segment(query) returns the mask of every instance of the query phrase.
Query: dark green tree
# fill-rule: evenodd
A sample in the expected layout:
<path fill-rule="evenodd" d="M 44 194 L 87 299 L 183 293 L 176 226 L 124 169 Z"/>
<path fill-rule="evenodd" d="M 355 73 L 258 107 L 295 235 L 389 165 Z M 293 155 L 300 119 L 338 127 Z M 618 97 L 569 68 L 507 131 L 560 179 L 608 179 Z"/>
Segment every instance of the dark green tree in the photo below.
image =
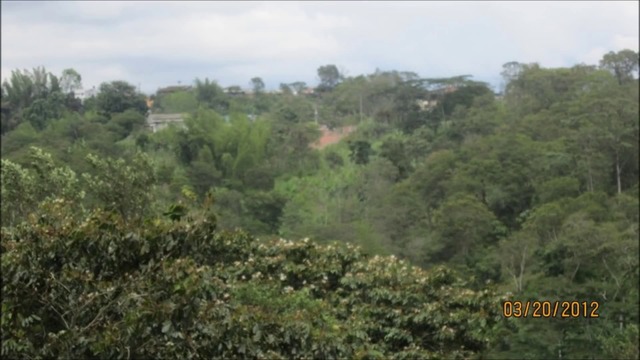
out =
<path fill-rule="evenodd" d="M 318 78 L 320 79 L 320 83 L 318 87 L 318 91 L 329 91 L 334 89 L 338 84 L 341 81 L 342 77 L 338 69 L 335 65 L 332 64 L 319 67 L 317 71 Z"/>
<path fill-rule="evenodd" d="M 639 62 L 639 53 L 632 50 L 625 49 L 617 52 L 612 51 L 604 55 L 600 62 L 600 67 L 609 71 L 614 74 L 620 85 L 633 80 L 634 79 L 633 74 L 638 72 Z"/>
<path fill-rule="evenodd" d="M 103 82 L 99 87 L 99 91 L 96 97 L 96 106 L 98 113 L 110 119 L 114 113 L 122 113 L 128 110 L 134 111 L 140 114 L 146 114 L 147 107 L 144 95 L 137 92 L 136 87 L 124 81 Z"/>
<path fill-rule="evenodd" d="M 372 155 L 373 151 L 369 142 L 362 140 L 357 140 L 349 143 L 349 148 L 350 152 L 349 157 L 354 164 L 363 165 L 369 163 L 370 156 Z"/>
<path fill-rule="evenodd" d="M 254 94 L 259 94 L 263 92 L 265 88 L 265 84 L 261 77 L 255 77 L 251 79 L 250 84 L 252 87 Z"/>

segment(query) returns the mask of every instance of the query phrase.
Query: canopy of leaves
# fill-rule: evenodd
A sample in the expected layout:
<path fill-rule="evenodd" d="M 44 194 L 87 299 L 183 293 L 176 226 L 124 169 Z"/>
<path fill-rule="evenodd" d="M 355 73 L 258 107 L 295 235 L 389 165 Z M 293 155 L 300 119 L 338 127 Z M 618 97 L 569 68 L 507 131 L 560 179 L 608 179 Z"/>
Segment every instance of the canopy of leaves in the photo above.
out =
<path fill-rule="evenodd" d="M 55 199 L 35 218 L 23 226 L 2 230 L 2 355 L 9 358 L 40 357 L 73 358 L 99 357 L 164 358 L 262 357 L 275 358 L 466 358 L 483 352 L 499 319 L 497 298 L 488 291 L 470 291 L 451 271 L 441 268 L 426 272 L 393 257 L 367 257 L 351 245 L 319 246 L 310 241 L 258 240 L 242 232 L 216 231 L 214 221 L 205 219 L 171 222 L 155 220 L 142 226 L 128 226 L 121 217 L 99 211 L 78 222 L 64 215 L 72 203 Z"/>

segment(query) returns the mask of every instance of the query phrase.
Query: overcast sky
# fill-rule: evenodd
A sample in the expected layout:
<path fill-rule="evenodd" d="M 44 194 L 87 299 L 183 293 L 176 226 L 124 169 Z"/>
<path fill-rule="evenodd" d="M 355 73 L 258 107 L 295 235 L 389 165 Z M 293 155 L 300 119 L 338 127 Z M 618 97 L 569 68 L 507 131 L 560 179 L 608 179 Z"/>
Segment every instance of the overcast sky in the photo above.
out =
<path fill-rule="evenodd" d="M 537 62 L 546 67 L 572 66 L 577 63 L 596 64 L 605 52 L 628 48 L 638 51 L 639 35 L 639 1 L 615 2 L 405 2 L 245 2 L 235 3 L 213 2 L 13 2 L 1 1 L 1 72 L 4 80 L 12 70 L 43 66 L 57 75 L 65 68 L 73 68 L 82 74 L 85 89 L 105 81 L 127 80 L 149 93 L 162 86 L 192 83 L 196 77 L 215 79 L 223 86 L 236 85 L 246 87 L 253 76 L 261 76 L 269 88 L 276 88 L 282 82 L 304 81 L 311 85 L 317 84 L 317 67 L 333 63 L 349 75 L 369 74 L 377 69 L 386 70 L 413 71 L 424 77 L 439 77 L 471 74 L 475 79 L 499 85 L 502 64 L 510 61 Z"/>

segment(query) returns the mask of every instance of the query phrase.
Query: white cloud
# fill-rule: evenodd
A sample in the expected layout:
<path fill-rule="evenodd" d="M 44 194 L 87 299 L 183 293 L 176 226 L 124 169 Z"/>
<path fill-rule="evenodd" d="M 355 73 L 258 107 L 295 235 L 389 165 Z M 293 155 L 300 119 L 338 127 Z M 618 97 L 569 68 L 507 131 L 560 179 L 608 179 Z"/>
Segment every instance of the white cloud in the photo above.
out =
<path fill-rule="evenodd" d="M 2 77 L 9 73 L 6 69 L 27 68 L 43 65 L 52 71 L 74 66 L 89 83 L 125 78 L 133 83 L 156 84 L 169 76 L 188 81 L 197 76 L 218 78 L 223 83 L 245 84 L 251 76 L 261 76 L 275 83 L 298 80 L 315 83 L 317 66 L 330 63 L 347 68 L 352 76 L 377 68 L 415 71 L 424 76 L 442 76 L 472 74 L 479 78 L 492 78 L 498 74 L 503 63 L 510 61 L 539 62 L 544 66 L 569 66 L 582 61 L 595 64 L 605 52 L 627 48 L 638 49 L 638 2 L 385 2 L 311 2 L 307 3 L 285 2 L 250 3 L 208 2 L 68 2 L 28 4 L 2 2 Z"/>

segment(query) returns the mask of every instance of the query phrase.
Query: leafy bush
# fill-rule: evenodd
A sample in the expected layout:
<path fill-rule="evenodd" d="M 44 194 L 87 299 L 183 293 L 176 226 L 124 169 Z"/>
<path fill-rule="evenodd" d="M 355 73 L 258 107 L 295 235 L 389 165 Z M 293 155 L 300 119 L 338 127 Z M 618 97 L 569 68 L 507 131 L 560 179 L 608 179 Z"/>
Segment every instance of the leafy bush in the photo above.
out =
<path fill-rule="evenodd" d="M 368 257 L 351 245 L 318 245 L 307 239 L 297 242 L 280 239 L 260 240 L 240 231 L 232 232 L 216 230 L 215 217 L 177 221 L 149 220 L 142 226 L 133 226 L 114 213 L 95 211 L 85 219 L 77 220 L 69 215 L 73 205 L 70 201 L 54 200 L 45 203 L 40 215 L 31 215 L 29 221 L 15 227 L 2 229 L 2 355 L 11 358 L 57 357 L 62 358 L 237 358 L 468 358 L 485 351 L 498 318 L 498 300 L 488 291 L 472 292 L 449 270 L 441 268 L 426 272 L 393 257 Z"/>

